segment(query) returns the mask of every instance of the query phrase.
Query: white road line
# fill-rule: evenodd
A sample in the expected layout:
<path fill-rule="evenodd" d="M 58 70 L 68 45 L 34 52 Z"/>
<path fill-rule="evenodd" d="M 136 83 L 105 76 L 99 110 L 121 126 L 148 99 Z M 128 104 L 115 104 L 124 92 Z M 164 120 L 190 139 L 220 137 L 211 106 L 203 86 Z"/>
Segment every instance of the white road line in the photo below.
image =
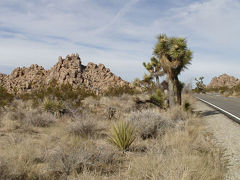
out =
<path fill-rule="evenodd" d="M 236 116 L 225 110 L 224 110 L 217 106 L 207 101 L 195 96 L 196 98 L 208 104 L 221 111 L 231 116 L 236 119 L 240 122 L 240 118 Z"/>

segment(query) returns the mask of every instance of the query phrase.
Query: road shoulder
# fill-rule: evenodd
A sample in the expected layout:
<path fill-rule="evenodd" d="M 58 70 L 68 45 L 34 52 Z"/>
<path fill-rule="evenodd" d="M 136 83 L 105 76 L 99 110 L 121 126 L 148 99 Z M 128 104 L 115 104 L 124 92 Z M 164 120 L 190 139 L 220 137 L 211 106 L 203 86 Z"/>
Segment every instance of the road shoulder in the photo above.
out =
<path fill-rule="evenodd" d="M 202 116 L 204 121 L 206 122 L 207 128 L 209 132 L 213 133 L 214 141 L 221 147 L 225 149 L 226 149 L 225 154 L 226 156 L 229 160 L 229 171 L 227 175 L 226 179 L 231 180 L 240 180 L 240 125 L 230 119 L 218 111 L 199 101 L 194 102 L 194 110 L 198 112 Z"/>

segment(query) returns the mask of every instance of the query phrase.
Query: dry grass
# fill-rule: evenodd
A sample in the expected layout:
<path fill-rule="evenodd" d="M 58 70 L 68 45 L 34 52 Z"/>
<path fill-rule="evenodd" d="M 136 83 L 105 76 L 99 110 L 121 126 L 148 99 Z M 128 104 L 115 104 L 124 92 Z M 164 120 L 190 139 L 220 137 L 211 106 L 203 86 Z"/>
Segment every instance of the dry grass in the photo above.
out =
<path fill-rule="evenodd" d="M 155 180 L 160 179 L 172 180 L 179 179 L 190 180 L 194 179 L 198 180 L 213 179 L 223 179 L 226 172 L 226 166 L 223 155 L 223 150 L 213 145 L 208 138 L 208 136 L 204 130 L 203 124 L 197 119 L 188 119 L 185 125 L 184 129 L 180 128 L 170 130 L 169 132 L 165 134 L 164 138 L 157 139 L 153 146 L 149 147 L 149 151 L 145 154 L 137 157 L 130 163 L 128 174 L 129 179 L 151 179 Z"/>
<path fill-rule="evenodd" d="M 59 146 L 55 148 L 50 151 L 47 158 L 47 162 L 49 166 L 51 176 L 57 179 L 61 177 L 66 177 L 72 175 L 82 174 L 84 172 L 93 172 L 97 174 L 102 174 L 106 175 L 111 174 L 116 172 L 118 168 L 121 163 L 120 154 L 114 151 L 110 148 L 106 149 L 98 147 L 93 144 L 87 144 L 73 145 L 67 146 Z"/>
<path fill-rule="evenodd" d="M 7 113 L 3 116 L 2 121 L 2 126 L 7 130 L 25 129 L 26 130 L 31 128 L 32 127 L 48 127 L 56 121 L 56 118 L 50 113 L 34 111 L 30 111 L 24 112 L 26 111 L 16 110 L 18 111 L 10 112 Z"/>
<path fill-rule="evenodd" d="M 136 103 L 133 97 L 133 96 L 128 95 L 124 94 L 122 96 L 118 97 L 102 97 L 98 100 L 91 97 L 85 99 L 82 103 L 84 107 L 89 109 L 92 112 L 102 116 L 109 120 L 113 120 L 112 119 L 116 120 L 122 117 L 127 113 L 132 112 L 130 111 L 136 110 Z"/>
<path fill-rule="evenodd" d="M 206 130 L 204 124 L 201 119 L 190 112 L 185 112 L 182 107 L 176 107 L 167 111 L 149 108 L 141 111 L 137 111 L 134 102 L 134 97 L 128 95 L 124 95 L 120 97 L 103 97 L 99 100 L 95 99 L 87 100 L 87 105 L 82 107 L 82 110 L 70 117 L 66 116 L 56 117 L 50 113 L 43 113 L 38 109 L 32 109 L 31 105 L 19 102 L 5 110 L 0 118 L 0 180 L 25 180 L 84 179 L 92 179 L 96 180 L 105 179 L 111 180 L 130 179 L 142 180 L 153 179 L 165 179 L 169 180 L 182 179 L 223 179 L 226 170 L 225 161 L 223 155 L 223 150 L 214 145 L 209 134 Z M 138 136 L 130 147 L 128 152 L 121 152 L 109 143 L 107 135 L 115 121 L 110 121 L 101 114 L 107 107 L 113 107 L 117 109 L 117 115 L 113 119 L 120 122 L 126 121 L 130 121 L 134 126 Z M 187 100 L 192 100 L 188 96 Z"/>
<path fill-rule="evenodd" d="M 92 137 L 92 138 L 96 136 L 101 130 L 98 126 L 98 123 L 96 119 L 95 120 L 93 116 L 85 115 L 81 115 L 83 116 L 78 116 L 78 118 L 77 119 L 73 119 L 75 120 L 69 124 L 68 129 L 69 134 L 83 137 L 84 138 Z"/>

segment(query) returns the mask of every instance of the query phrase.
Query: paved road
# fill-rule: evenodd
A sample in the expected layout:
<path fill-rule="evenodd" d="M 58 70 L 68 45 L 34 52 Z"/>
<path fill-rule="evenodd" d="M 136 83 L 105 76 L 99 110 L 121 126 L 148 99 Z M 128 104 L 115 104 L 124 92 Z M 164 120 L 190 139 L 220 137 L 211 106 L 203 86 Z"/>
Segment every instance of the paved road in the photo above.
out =
<path fill-rule="evenodd" d="M 240 123 L 240 102 L 240 98 L 230 97 L 224 97 L 219 95 L 209 94 L 194 94 L 194 96 L 210 103 L 226 111 L 224 114 L 228 114 L 226 112 L 230 113 L 231 114 L 237 117 L 237 118 L 234 119 Z M 239 119 L 237 119 L 238 117 Z"/>

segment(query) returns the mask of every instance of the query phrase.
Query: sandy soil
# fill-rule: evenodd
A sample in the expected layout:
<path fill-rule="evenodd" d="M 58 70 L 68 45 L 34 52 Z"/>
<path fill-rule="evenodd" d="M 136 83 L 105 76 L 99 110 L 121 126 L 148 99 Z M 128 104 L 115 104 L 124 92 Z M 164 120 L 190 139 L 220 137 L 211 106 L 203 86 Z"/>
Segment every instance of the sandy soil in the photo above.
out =
<path fill-rule="evenodd" d="M 200 113 L 203 117 L 203 118 L 206 122 L 207 127 L 209 130 L 209 132 L 213 133 L 214 138 L 216 138 L 213 140 L 223 148 L 227 150 L 225 151 L 226 155 L 226 158 L 229 159 L 229 170 L 227 175 L 226 176 L 226 180 L 240 180 L 240 124 L 238 124 L 219 112 L 203 103 L 199 101 L 196 101 L 195 105 L 194 103 L 194 109 Z"/>

